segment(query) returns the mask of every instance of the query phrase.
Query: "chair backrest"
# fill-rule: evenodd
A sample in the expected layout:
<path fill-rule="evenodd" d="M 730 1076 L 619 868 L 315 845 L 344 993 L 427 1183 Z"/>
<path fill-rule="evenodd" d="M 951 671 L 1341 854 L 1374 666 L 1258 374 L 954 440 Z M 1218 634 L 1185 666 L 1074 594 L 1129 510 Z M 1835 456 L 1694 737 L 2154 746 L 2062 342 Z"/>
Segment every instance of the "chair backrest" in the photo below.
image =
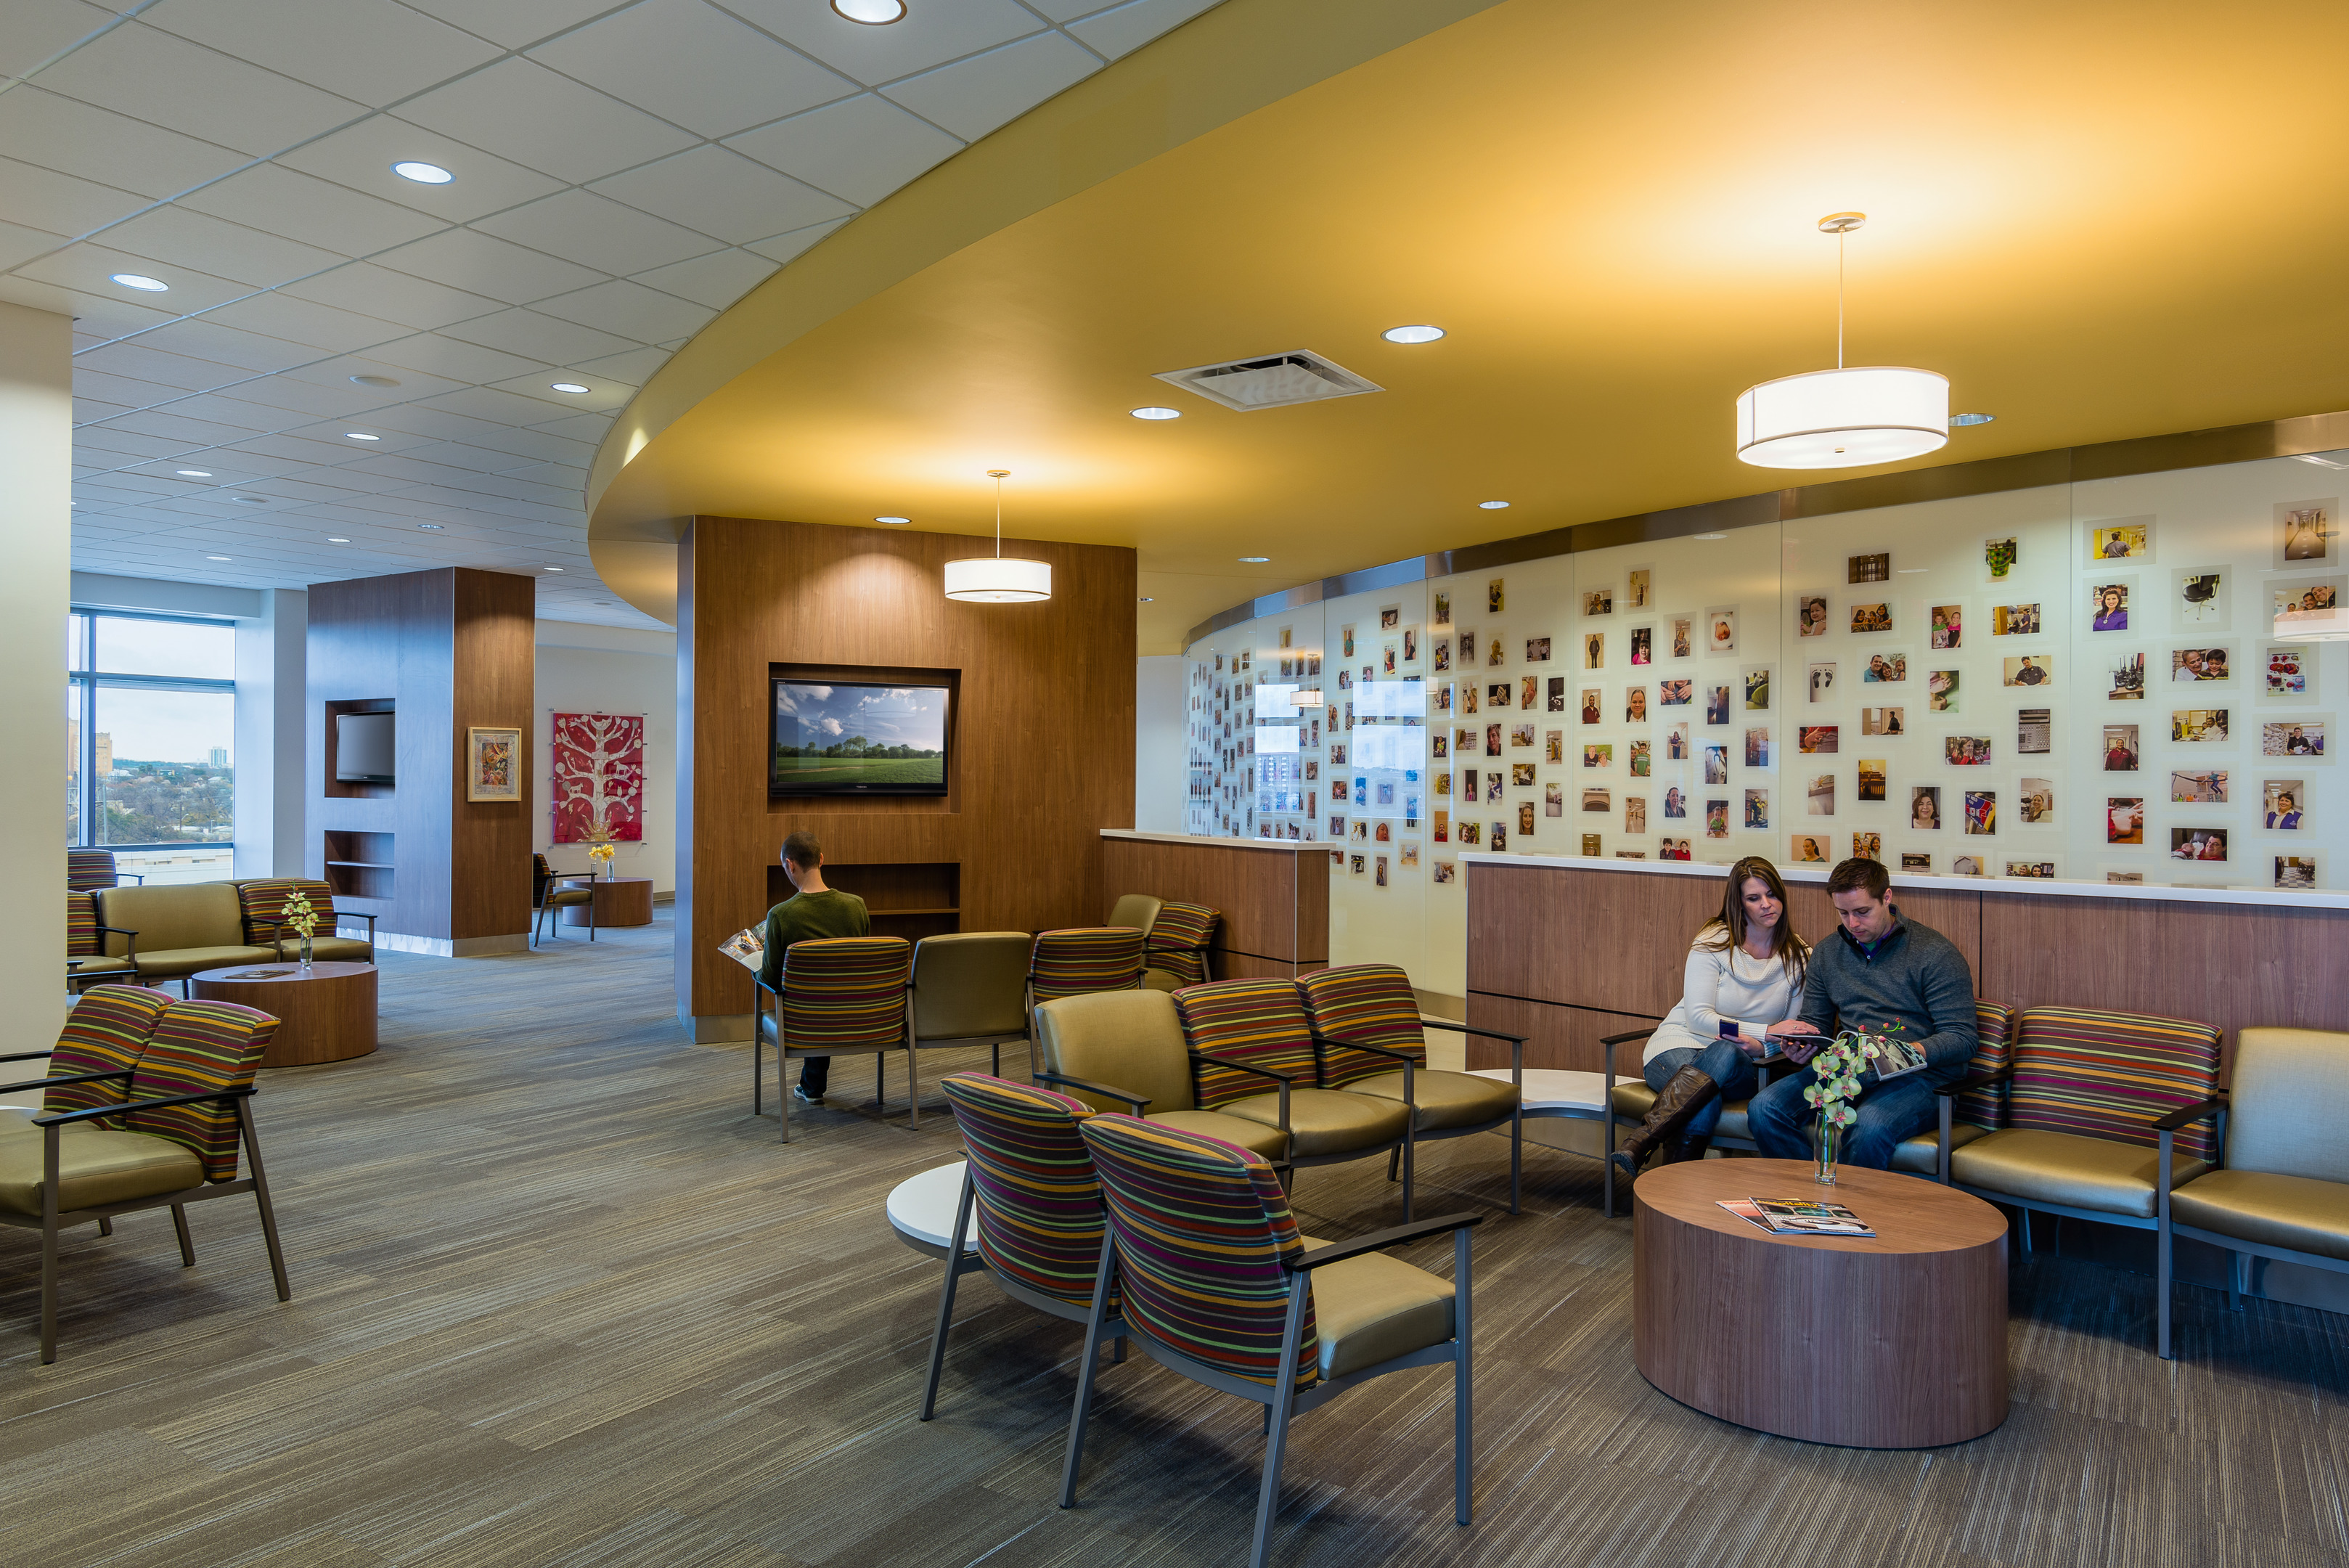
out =
<path fill-rule="evenodd" d="M 814 939 L 793 943 L 785 950 L 781 979 L 782 1043 L 792 1049 L 893 1050 L 906 1043 L 906 993 L 912 961 L 912 945 L 901 937 Z"/>
<path fill-rule="evenodd" d="M 1310 1026 L 1294 980 L 1249 978 L 1193 986 L 1171 994 L 1190 1050 L 1226 1057 L 1299 1079 L 1300 1087 L 1316 1083 L 1317 1064 Z M 1271 1080 L 1214 1064 L 1197 1064 L 1195 1096 L 1198 1106 L 1208 1109 L 1247 1096 L 1273 1092 L 1278 1087 Z"/>
<path fill-rule="evenodd" d="M 151 954 L 188 949 L 243 946 L 242 913 L 236 887 L 225 881 L 191 884 L 108 888 L 96 895 L 102 925 L 137 931 L 140 952 Z M 129 946 L 125 937 L 107 936 L 105 951 L 113 956 L 126 956 Z"/>
<path fill-rule="evenodd" d="M 550 863 L 543 853 L 533 853 L 533 908 L 543 905 L 546 890 L 554 877 Z"/>
<path fill-rule="evenodd" d="M 171 1002 L 163 992 L 129 985 L 106 985 L 90 988 L 70 1010 L 48 1063 L 47 1076 L 54 1078 L 136 1068 L 160 1020 Z M 44 1111 L 50 1115 L 121 1102 L 129 1095 L 126 1081 L 58 1085 L 45 1090 Z"/>
<path fill-rule="evenodd" d="M 2232 1168 L 2349 1183 L 2349 1033 L 2294 1028 L 2261 1027 L 2239 1031 L 2230 1087 L 2226 1162 Z"/>
<path fill-rule="evenodd" d="M 1286 1195 L 1267 1162 L 1233 1144 L 1118 1114 L 1104 1114 L 1080 1122 L 1079 1133 L 1091 1152 L 1119 1253 L 1117 1276 L 1126 1323 L 1162 1345 L 1232 1377 L 1270 1386 L 1282 1372 L 1280 1358 L 1291 1262 L 1304 1249 Z M 1291 1376 L 1301 1386 L 1314 1379 L 1319 1348 L 1313 1309 L 1309 1300 Z"/>
<path fill-rule="evenodd" d="M 1208 950 L 1220 912 L 1202 905 L 1169 901 L 1161 906 L 1156 919 L 1149 929 L 1147 942 L 1150 965 L 1174 975 L 1185 984 L 1205 983 L 1212 979 L 1208 970 Z"/>
<path fill-rule="evenodd" d="M 2172 1111 L 2208 1098 L 2216 1089 L 2220 1065 L 2220 1029 L 2204 1023 L 2158 1016 L 2057 1007 L 2034 1007 L 2019 1015 L 2008 1116 L 2009 1127 L 2071 1133 L 2154 1147 L 2160 1140 L 2150 1124 Z M 2207 1159 L 2215 1147 L 2214 1128 L 2207 1121 L 2177 1133 L 2173 1147 L 2183 1156 Z"/>
<path fill-rule="evenodd" d="M 978 1249 L 990 1270 L 1049 1298 L 1080 1308 L 1091 1305 L 1103 1227 L 1100 1189 L 1078 1126 L 1093 1113 L 1091 1107 L 1067 1096 L 978 1073 L 954 1073 L 942 1080 L 966 1147 L 976 1200 L 974 1219 Z"/>
<path fill-rule="evenodd" d="M 1139 929 L 1126 927 L 1071 928 L 1038 933 L 1033 945 L 1029 979 L 1037 1002 L 1066 996 L 1139 987 L 1143 965 L 1143 935 Z"/>
<path fill-rule="evenodd" d="M 1978 1048 L 1968 1066 L 1969 1073 L 1992 1072 L 2002 1067 L 2010 1058 L 2014 1014 L 2013 1008 L 1987 999 L 1976 998 Z M 2006 1106 L 2005 1085 L 1999 1083 L 1959 1097 L 1953 1111 L 1953 1119 L 1993 1131 L 2005 1125 Z"/>
<path fill-rule="evenodd" d="M 286 905 L 297 890 L 305 894 L 321 929 L 331 936 L 336 927 L 332 888 L 326 882 L 304 878 L 264 878 L 237 884 L 245 941 L 250 945 L 269 945 L 279 940 Z M 285 927 L 281 933 L 289 940 L 299 934 Z"/>
<path fill-rule="evenodd" d="M 1314 1032 L 1325 1039 L 1348 1041 L 1406 1053 L 1421 1066 L 1426 1065 L 1425 1042 L 1415 993 L 1404 971 L 1396 965 L 1372 963 L 1321 970 L 1295 981 Z M 1320 1086 L 1335 1089 L 1376 1075 L 1398 1071 L 1401 1064 L 1390 1058 L 1324 1044 L 1320 1067 Z"/>
<path fill-rule="evenodd" d="M 1114 927 L 1130 927 L 1142 930 L 1146 939 L 1162 908 L 1162 900 L 1151 895 L 1131 894 L 1121 896 L 1116 901 L 1105 924 Z"/>
<path fill-rule="evenodd" d="M 67 886 L 69 889 L 87 892 L 116 887 L 119 881 L 114 854 L 109 849 L 68 849 L 67 854 Z"/>
<path fill-rule="evenodd" d="M 131 1098 L 139 1099 L 248 1086 L 278 1027 L 278 1019 L 249 1007 L 222 1002 L 171 1000 L 149 1040 L 131 1079 Z M 222 1182 L 234 1179 L 237 1165 L 238 1117 L 233 1103 L 212 1102 L 132 1112 L 127 1118 L 130 1131 L 159 1136 L 185 1146 L 201 1158 L 208 1181 Z"/>
<path fill-rule="evenodd" d="M 946 1040 L 1024 1033 L 1027 1026 L 1023 996 L 1032 940 L 1027 932 L 968 932 L 926 937 L 915 944 L 912 963 L 914 1035 L 916 1040 Z"/>
<path fill-rule="evenodd" d="M 96 897 L 91 891 L 76 889 L 69 887 L 66 894 L 67 957 L 98 957 L 99 950 Z"/>
<path fill-rule="evenodd" d="M 1037 1007 L 1038 1056 L 1044 1070 L 1103 1084 L 1151 1097 L 1145 1115 L 1195 1109 L 1195 1087 L 1183 1028 L 1168 992 L 1134 989 L 1061 998 Z M 1069 1090 L 1097 1110 L 1125 1110 L 1126 1106 Z"/>

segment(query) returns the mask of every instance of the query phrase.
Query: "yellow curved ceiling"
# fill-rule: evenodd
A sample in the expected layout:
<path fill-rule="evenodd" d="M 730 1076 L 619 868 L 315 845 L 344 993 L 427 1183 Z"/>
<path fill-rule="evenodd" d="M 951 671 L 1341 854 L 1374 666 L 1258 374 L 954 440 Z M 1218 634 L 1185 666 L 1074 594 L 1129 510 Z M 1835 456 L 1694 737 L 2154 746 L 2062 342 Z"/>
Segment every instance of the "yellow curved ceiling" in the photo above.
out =
<path fill-rule="evenodd" d="M 939 532 L 983 532 L 991 514 L 987 468 L 1008 467 L 1007 531 L 1140 550 L 1143 650 L 1170 651 L 1186 626 L 1250 594 L 1415 553 L 1798 482 L 1734 460 L 1731 407 L 1746 384 L 1834 362 L 1835 252 L 1815 221 L 1844 208 L 1870 214 L 1850 246 L 1850 362 L 1926 365 L 1951 377 L 1953 407 L 1998 416 L 1915 466 L 2304 413 L 2349 404 L 2342 264 L 2349 214 L 2331 115 L 2306 67 L 2349 46 L 2349 6 L 2308 4 L 1722 6 L 1507 0 L 1296 91 L 874 286 L 853 304 L 855 231 L 984 179 L 984 143 L 781 273 L 679 357 L 679 380 L 648 388 L 599 464 L 598 542 L 665 538 L 667 519 L 698 512 L 858 524 L 892 513 Z M 1299 348 L 1317 350 L 1389 389 L 1299 408 L 1234 413 L 1151 379 L 1151 372 Z M 1205 49 L 1259 24 L 1279 0 L 1235 0 L 1154 47 Z M 1424 348 L 1387 345 L 1380 329 L 1425 320 L 1451 335 Z M 1126 410 L 1151 402 L 1182 408 L 1182 420 L 1144 424 Z"/>

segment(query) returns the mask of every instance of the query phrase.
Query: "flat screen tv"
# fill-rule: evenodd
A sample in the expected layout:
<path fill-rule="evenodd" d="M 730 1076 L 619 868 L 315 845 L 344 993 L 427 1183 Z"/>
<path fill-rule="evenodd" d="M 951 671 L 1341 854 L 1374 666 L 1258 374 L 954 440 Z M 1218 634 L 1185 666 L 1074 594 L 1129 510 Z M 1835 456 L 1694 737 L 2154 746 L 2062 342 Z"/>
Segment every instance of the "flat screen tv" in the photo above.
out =
<path fill-rule="evenodd" d="M 777 678 L 771 679 L 771 796 L 856 794 L 943 795 L 947 794 L 950 690 L 944 686 L 828 682 Z"/>
<path fill-rule="evenodd" d="M 389 784 L 395 783 L 396 714 L 388 712 L 340 714 L 336 717 L 336 776 L 337 782 Z"/>

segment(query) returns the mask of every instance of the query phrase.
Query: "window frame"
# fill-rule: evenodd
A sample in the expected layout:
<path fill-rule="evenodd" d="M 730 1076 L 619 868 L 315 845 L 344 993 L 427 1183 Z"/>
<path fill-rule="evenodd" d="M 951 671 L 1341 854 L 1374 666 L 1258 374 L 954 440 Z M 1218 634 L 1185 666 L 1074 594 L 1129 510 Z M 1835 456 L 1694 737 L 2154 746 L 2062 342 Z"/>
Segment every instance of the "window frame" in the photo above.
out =
<path fill-rule="evenodd" d="M 69 636 L 78 633 L 79 668 L 67 668 L 67 688 L 79 733 L 74 762 L 80 785 L 72 821 L 69 847 L 130 851 L 185 849 L 191 841 L 98 845 L 93 842 L 96 798 L 96 711 L 98 691 L 102 689 L 229 693 L 233 706 L 236 680 L 229 679 L 109 673 L 97 669 L 97 622 L 99 618 L 164 622 L 234 629 L 233 618 L 121 609 L 69 603 Z M 235 850 L 233 827 L 230 839 L 199 841 L 202 846 Z"/>

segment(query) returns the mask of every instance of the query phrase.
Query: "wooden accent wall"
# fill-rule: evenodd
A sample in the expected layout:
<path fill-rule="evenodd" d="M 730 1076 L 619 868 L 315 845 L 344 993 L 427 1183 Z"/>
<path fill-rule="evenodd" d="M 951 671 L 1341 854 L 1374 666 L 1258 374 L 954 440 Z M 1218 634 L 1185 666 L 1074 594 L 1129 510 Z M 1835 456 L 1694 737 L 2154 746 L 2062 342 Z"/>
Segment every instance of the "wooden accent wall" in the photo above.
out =
<path fill-rule="evenodd" d="M 307 631 L 307 875 L 338 883 L 337 907 L 378 913 L 380 931 L 458 954 L 523 946 L 531 923 L 533 826 L 528 801 L 468 802 L 464 774 L 469 726 L 516 727 L 523 732 L 522 777 L 529 778 L 534 691 L 535 588 L 528 576 L 468 568 L 442 569 L 312 585 Z M 334 788 L 327 764 L 334 744 L 333 713 L 388 702 L 396 714 L 396 783 L 391 787 Z M 339 846 L 334 859 L 388 858 L 392 868 L 349 875 L 327 866 L 329 842 Z M 388 880 L 388 897 L 365 897 L 341 887 L 380 891 Z"/>
<path fill-rule="evenodd" d="M 992 538 L 700 515 L 680 542 L 678 580 L 679 764 L 676 965 L 678 1012 L 703 1039 L 746 1038 L 754 993 L 750 973 L 715 950 L 717 942 L 764 916 L 781 841 L 794 828 L 815 832 L 842 888 L 893 887 L 910 878 L 956 889 L 953 929 L 1030 930 L 1098 922 L 1102 886 L 1100 828 L 1133 823 L 1135 554 L 1130 549 L 1005 539 L 1005 551 L 1051 564 L 1054 597 L 1038 605 L 963 605 L 943 597 L 945 562 L 994 550 Z M 768 797 L 770 673 L 779 666 L 959 672 L 947 796 L 771 800 Z"/>
<path fill-rule="evenodd" d="M 1291 977 L 1329 966 L 1329 863 L 1326 849 L 1253 848 L 1230 840 L 1195 836 L 1177 843 L 1161 839 L 1104 836 L 1106 873 L 1102 919 L 1119 896 L 1132 893 L 1205 905 L 1223 912 L 1211 949 L 1212 972 L 1216 979 Z"/>
<path fill-rule="evenodd" d="M 2057 1003 L 2198 1019 L 2223 1029 L 2230 1059 L 2237 1029 L 2278 1024 L 2349 1031 L 2349 909 L 2023 893 L 1955 882 L 1894 887 L 1901 913 L 1947 935 L 1968 958 L 1979 994 L 2019 1007 Z M 1526 1065 L 1595 1070 L 1602 1064 L 1599 1039 L 1660 1019 L 1681 996 L 1685 952 L 1697 929 L 1721 909 L 1723 878 L 1586 868 L 1555 863 L 1467 867 L 1469 1021 L 1478 1025 L 1529 1034 Z M 1819 882 L 1789 885 L 1795 929 L 1814 941 L 1837 940 L 1834 912 Z M 1506 1052 L 1472 1041 L 1472 1066 L 1506 1065 Z"/>

